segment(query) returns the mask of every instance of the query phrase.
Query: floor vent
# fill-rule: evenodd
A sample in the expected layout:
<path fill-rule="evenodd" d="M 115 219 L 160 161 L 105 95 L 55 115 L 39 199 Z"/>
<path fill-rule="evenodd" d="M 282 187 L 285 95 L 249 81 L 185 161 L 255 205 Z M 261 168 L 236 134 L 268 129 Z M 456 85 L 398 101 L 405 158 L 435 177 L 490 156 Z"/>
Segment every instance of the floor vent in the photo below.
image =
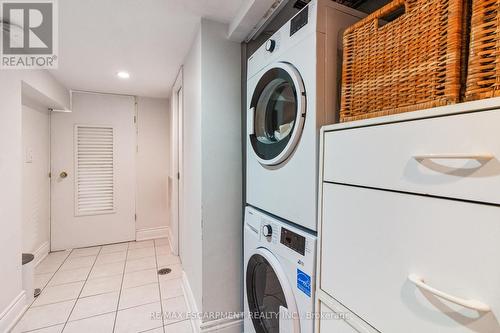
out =
<path fill-rule="evenodd" d="M 171 273 L 172 270 L 169 268 L 165 268 L 158 270 L 158 275 L 166 275 L 170 273 Z"/>

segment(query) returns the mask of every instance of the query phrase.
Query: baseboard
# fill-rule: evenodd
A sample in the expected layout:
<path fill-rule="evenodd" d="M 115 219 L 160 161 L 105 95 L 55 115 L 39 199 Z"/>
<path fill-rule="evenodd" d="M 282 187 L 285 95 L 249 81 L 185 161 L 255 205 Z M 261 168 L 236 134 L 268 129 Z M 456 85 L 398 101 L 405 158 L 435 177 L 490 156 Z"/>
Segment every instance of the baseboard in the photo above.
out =
<path fill-rule="evenodd" d="M 44 259 L 46 258 L 49 253 L 50 249 L 50 244 L 48 241 L 44 243 L 33 253 L 34 255 L 34 263 L 35 267 Z"/>
<path fill-rule="evenodd" d="M 187 302 L 188 310 L 191 314 L 198 313 L 198 309 L 194 296 L 194 295 L 190 286 L 189 281 L 185 272 L 183 270 L 182 277 L 182 281 L 184 294 Z M 194 332 L 195 333 L 201 333 L 200 329 L 201 325 L 201 319 L 199 318 L 194 318 L 199 316 L 191 316 L 191 322 Z"/>
<path fill-rule="evenodd" d="M 172 239 L 173 239 L 172 229 L 169 226 L 168 228 L 168 235 L 169 245 L 171 252 L 172 253 L 177 255 L 176 251 L 174 251 Z"/>
<path fill-rule="evenodd" d="M 239 318 L 234 318 L 230 319 L 222 319 L 206 322 L 201 325 L 201 333 L 217 332 L 238 333 L 243 332 L 243 319 Z"/>
<path fill-rule="evenodd" d="M 10 332 L 14 327 L 19 320 L 27 309 L 28 305 L 26 303 L 26 293 L 23 289 L 20 293 L 9 305 L 0 315 L 0 332 Z"/>
<path fill-rule="evenodd" d="M 194 333 L 224 332 L 231 333 L 239 333 L 243 332 L 243 318 L 234 318 L 213 320 L 208 322 L 202 322 L 199 316 L 191 316 L 191 322 Z M 185 272 L 183 272 L 182 277 L 182 281 L 184 294 L 187 302 L 188 310 L 192 314 L 198 314 L 199 312 L 189 281 Z"/>
<path fill-rule="evenodd" d="M 154 239 L 163 238 L 167 238 L 169 235 L 169 227 L 158 227 L 156 228 L 150 228 L 140 229 L 136 230 L 136 241 L 141 241 Z"/>

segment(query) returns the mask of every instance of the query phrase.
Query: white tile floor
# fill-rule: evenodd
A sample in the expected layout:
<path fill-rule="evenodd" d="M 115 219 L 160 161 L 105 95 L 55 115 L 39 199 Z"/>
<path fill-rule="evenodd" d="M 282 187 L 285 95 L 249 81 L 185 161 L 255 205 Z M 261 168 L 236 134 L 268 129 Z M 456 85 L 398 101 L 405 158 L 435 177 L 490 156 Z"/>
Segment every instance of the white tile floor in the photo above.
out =
<path fill-rule="evenodd" d="M 178 257 L 171 254 L 167 238 L 148 241 L 124 243 L 52 253 L 35 269 L 35 286 L 43 289 L 41 294 L 33 303 L 14 329 L 13 333 L 27 332 L 40 333 L 109 333 L 113 332 L 187 333 L 192 333 L 191 322 L 183 316 L 169 315 L 188 312 L 181 280 L 182 268 Z M 158 269 L 166 267 L 173 269 L 170 274 L 163 276 L 157 274 Z"/>

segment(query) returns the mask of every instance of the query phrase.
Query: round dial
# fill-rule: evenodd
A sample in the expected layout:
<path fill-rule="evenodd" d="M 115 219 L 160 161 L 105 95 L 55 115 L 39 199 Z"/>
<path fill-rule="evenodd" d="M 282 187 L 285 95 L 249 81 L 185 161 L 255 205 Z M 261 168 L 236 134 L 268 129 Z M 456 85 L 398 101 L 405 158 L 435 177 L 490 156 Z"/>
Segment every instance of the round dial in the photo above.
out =
<path fill-rule="evenodd" d="M 263 235 L 266 237 L 271 237 L 272 235 L 272 226 L 270 225 L 265 225 L 263 228 Z"/>
<path fill-rule="evenodd" d="M 269 52 L 273 52 L 276 46 L 276 41 L 271 39 L 270 39 L 266 42 L 265 47 L 265 49 Z"/>

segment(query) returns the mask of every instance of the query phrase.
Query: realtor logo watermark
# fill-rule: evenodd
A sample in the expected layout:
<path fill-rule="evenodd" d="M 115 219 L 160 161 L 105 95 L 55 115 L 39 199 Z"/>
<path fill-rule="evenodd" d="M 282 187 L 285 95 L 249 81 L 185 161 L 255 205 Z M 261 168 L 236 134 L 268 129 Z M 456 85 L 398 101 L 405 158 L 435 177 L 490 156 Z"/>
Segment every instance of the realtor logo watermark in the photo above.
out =
<path fill-rule="evenodd" d="M 1 41 L 0 64 L 0 68 L 5 69 L 50 69 L 57 68 L 58 64 L 58 17 L 57 4 L 56 0 L 34 0 L 28 1 L 0 0 L 0 11 L 2 36 Z"/>

